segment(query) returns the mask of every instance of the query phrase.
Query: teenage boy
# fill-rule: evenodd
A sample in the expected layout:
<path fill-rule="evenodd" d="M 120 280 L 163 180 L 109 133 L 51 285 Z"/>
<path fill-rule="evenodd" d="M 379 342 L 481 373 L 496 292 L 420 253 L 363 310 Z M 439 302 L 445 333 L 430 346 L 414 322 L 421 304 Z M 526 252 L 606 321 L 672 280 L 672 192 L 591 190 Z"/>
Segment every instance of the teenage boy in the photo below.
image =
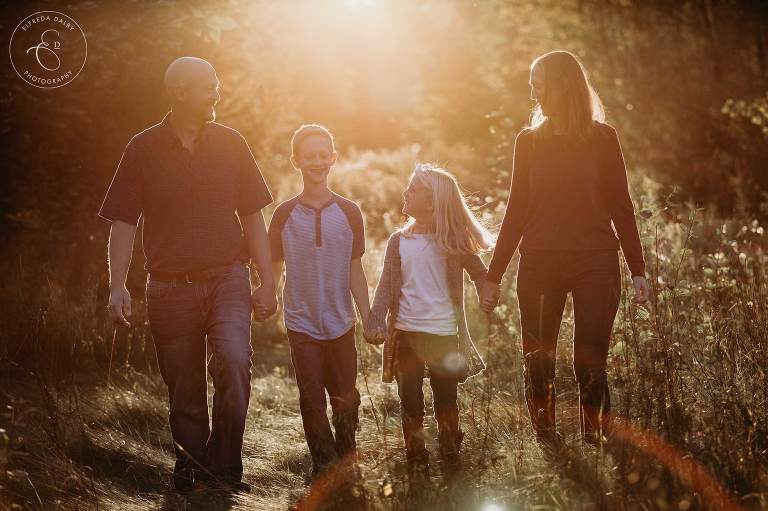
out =
<path fill-rule="evenodd" d="M 364 323 L 368 321 L 370 308 L 367 282 L 361 260 L 364 250 L 364 227 L 362 214 L 357 204 L 329 190 L 328 176 L 337 159 L 332 133 L 320 125 L 303 125 L 294 133 L 291 143 L 291 163 L 302 175 L 303 188 L 300 194 L 279 204 L 271 219 L 269 230 L 274 276 L 279 283 L 285 265 L 284 315 L 299 392 L 301 414 L 306 438 L 313 462 L 312 474 L 314 478 L 339 460 L 354 462 L 356 452 L 355 433 L 358 422 L 359 393 L 356 388 L 357 356 L 355 341 L 356 318 L 352 303 L 353 297 Z M 326 390 L 332 407 L 333 434 L 326 412 Z"/>

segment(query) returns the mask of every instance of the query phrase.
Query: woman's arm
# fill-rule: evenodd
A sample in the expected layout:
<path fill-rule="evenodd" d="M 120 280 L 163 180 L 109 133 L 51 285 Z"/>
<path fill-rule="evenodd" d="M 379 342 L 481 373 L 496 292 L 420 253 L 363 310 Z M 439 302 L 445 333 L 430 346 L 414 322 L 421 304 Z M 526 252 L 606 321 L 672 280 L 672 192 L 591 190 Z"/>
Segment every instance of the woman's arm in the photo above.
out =
<path fill-rule="evenodd" d="M 529 189 L 527 163 L 528 156 L 530 152 L 531 134 L 529 130 L 523 130 L 516 136 L 513 159 L 513 168 L 509 195 L 504 216 L 486 278 L 490 283 L 499 284 L 506 269 L 519 244 L 522 237 L 529 196 Z"/>
<path fill-rule="evenodd" d="M 613 127 L 607 125 L 603 125 L 607 131 L 605 139 L 606 143 L 604 147 L 605 155 L 604 181 L 605 185 L 604 199 L 608 207 L 627 264 L 633 277 L 645 275 L 645 264 L 632 201 L 629 191 L 627 173 L 617 133 Z"/>

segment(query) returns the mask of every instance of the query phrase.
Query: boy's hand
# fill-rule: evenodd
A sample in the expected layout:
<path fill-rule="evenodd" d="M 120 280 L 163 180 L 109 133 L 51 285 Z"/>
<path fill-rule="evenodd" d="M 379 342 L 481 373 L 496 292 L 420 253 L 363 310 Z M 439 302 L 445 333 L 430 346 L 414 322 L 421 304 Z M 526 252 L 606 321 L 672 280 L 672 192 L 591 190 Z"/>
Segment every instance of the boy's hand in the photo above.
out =
<path fill-rule="evenodd" d="M 258 321 L 265 321 L 276 313 L 277 309 L 277 298 L 275 293 L 269 286 L 261 286 L 252 292 L 252 302 L 254 313 L 254 318 Z"/>
<path fill-rule="evenodd" d="M 491 313 L 498 304 L 501 293 L 501 288 L 500 284 L 495 283 L 485 280 L 483 284 L 479 298 L 480 306 L 481 310 L 486 313 Z"/>

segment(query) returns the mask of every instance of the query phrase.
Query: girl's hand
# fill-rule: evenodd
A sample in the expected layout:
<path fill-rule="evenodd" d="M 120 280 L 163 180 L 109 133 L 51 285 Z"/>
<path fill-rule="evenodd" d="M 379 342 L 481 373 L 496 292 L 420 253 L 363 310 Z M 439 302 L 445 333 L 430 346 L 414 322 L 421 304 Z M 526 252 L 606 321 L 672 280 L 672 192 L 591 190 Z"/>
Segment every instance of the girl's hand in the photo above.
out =
<path fill-rule="evenodd" d="M 481 310 L 486 313 L 491 313 L 498 304 L 501 293 L 501 285 L 486 280 L 483 284 L 479 298 Z"/>
<path fill-rule="evenodd" d="M 634 288 L 634 293 L 633 302 L 638 304 L 642 304 L 647 302 L 650 297 L 650 288 L 649 284 L 644 276 L 633 276 L 632 280 Z"/>

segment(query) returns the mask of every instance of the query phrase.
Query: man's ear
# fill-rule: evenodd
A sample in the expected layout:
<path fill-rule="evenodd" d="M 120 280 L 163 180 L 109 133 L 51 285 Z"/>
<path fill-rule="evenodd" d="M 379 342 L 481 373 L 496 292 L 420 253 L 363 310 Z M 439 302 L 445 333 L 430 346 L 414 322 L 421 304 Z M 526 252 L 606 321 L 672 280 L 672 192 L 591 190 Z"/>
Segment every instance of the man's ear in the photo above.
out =
<path fill-rule="evenodd" d="M 167 93 L 171 102 L 174 103 L 179 103 L 183 102 L 186 98 L 186 92 L 183 86 L 178 85 L 168 89 Z"/>
<path fill-rule="evenodd" d="M 296 158 L 294 154 L 293 153 L 290 157 L 290 161 L 295 170 L 299 171 L 299 167 L 298 167 Z"/>
<path fill-rule="evenodd" d="M 335 150 L 332 154 L 331 159 L 331 166 L 335 165 L 338 159 L 338 154 Z"/>

